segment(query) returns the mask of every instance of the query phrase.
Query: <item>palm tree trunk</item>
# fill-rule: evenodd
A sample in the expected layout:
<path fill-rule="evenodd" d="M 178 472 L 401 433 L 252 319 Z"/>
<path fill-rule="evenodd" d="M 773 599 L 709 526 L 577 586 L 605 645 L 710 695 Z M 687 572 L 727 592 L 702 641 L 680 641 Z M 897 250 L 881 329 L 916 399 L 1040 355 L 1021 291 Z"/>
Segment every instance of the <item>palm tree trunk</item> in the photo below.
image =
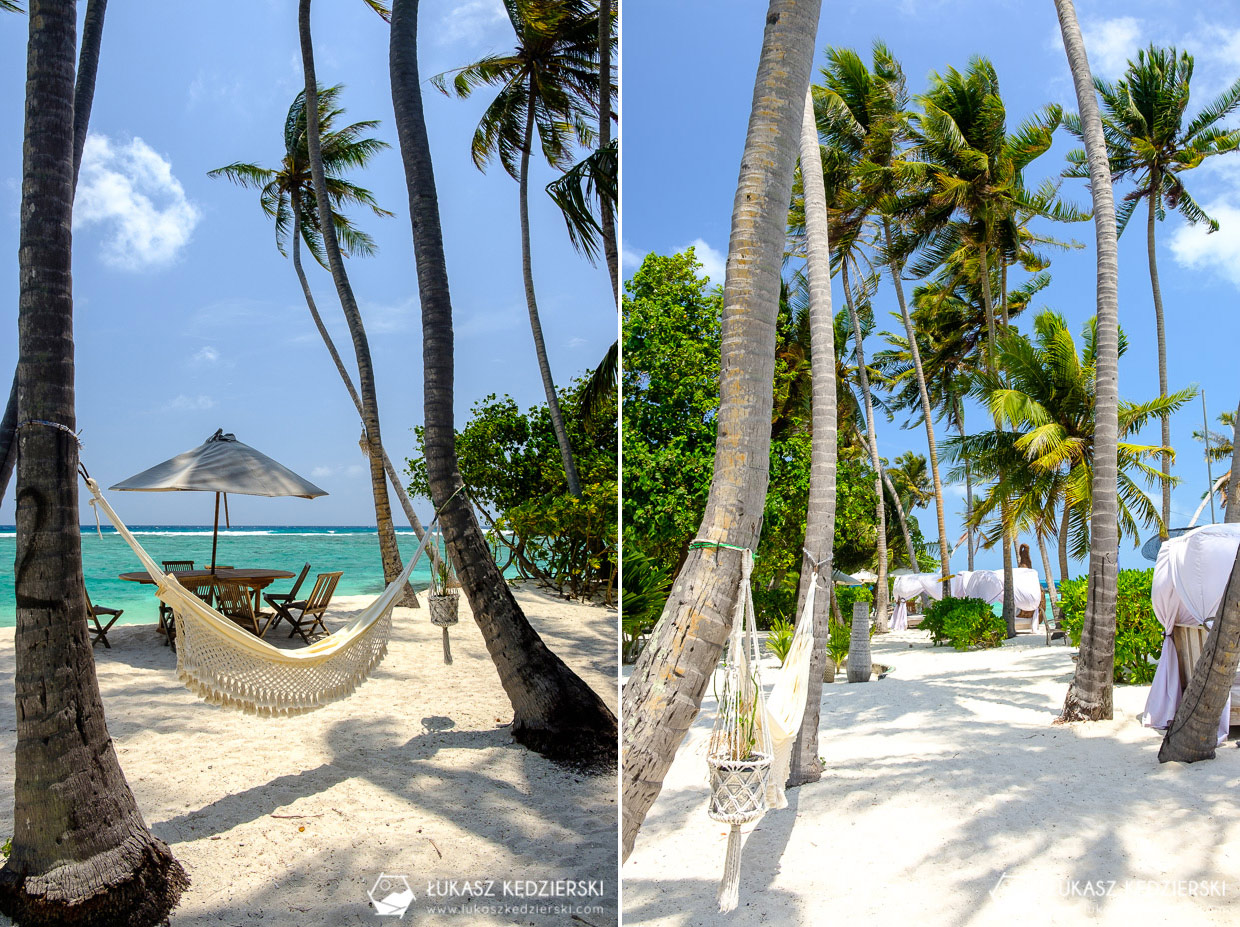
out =
<path fill-rule="evenodd" d="M 611 142 L 611 62 L 612 0 L 599 0 L 599 55 L 600 59 L 599 78 L 599 148 L 604 150 Z M 614 216 L 611 201 L 605 196 L 600 196 L 600 223 L 604 254 L 618 312 L 620 304 L 618 251 Z"/>
<path fill-rule="evenodd" d="M 757 546 L 768 481 L 776 328 L 786 225 L 804 103 L 809 84 L 821 0 L 770 0 L 734 206 L 724 290 L 719 406 L 714 474 L 698 539 L 751 550 Z M 695 716 L 730 629 L 741 573 L 742 553 L 730 547 L 699 547 L 689 551 L 661 617 L 626 686 L 623 703 L 624 731 L 622 852 L 626 858 L 678 748 Z"/>
<path fill-rule="evenodd" d="M 522 257 L 522 269 L 526 300 L 540 374 L 548 403 L 548 411 L 561 453 L 568 491 L 579 500 L 583 496 L 567 431 L 561 411 L 545 345 L 535 294 L 532 268 L 528 205 L 528 179 L 530 158 L 535 129 L 535 96 L 530 93 L 521 158 L 519 182 L 519 209 Z"/>
<path fill-rule="evenodd" d="M 972 524 L 973 498 L 971 471 L 967 458 L 964 462 L 966 497 L 966 528 L 967 566 L 969 571 L 974 571 L 975 555 L 975 530 Z M 956 396 L 958 426 L 960 436 L 963 440 L 965 436 L 963 405 Z"/>
<path fill-rule="evenodd" d="M 867 431 L 866 444 L 875 473 L 877 539 L 878 577 L 876 581 L 874 619 L 877 633 L 884 633 L 888 630 L 887 617 L 887 538 L 881 460 L 878 454 L 876 432 L 873 420 L 873 406 L 864 354 L 863 337 L 858 316 L 855 312 L 849 286 L 846 260 L 840 264 L 842 281 L 853 329 L 858 375 L 862 391 Z"/>
<path fill-rule="evenodd" d="M 364 418 L 364 406 L 350 375 L 320 315 L 301 262 L 300 247 L 301 213 L 297 200 L 293 197 L 292 262 L 311 316 L 360 418 Z M 406 517 L 419 540 L 424 536 L 424 528 L 414 510 L 407 490 L 402 484 L 385 448 L 381 447 L 382 461 L 389 482 L 405 513 Z M 427 552 L 433 566 L 438 564 L 440 557 L 437 545 L 427 546 Z M 411 593 L 413 607 L 421 607 L 415 595 Z"/>
<path fill-rule="evenodd" d="M 471 505 L 460 493 L 462 482 L 456 458 L 453 403 L 454 347 L 451 301 L 431 156 L 423 109 L 417 59 L 417 0 L 394 0 L 389 55 L 395 121 L 408 192 L 422 320 L 425 397 L 425 448 L 428 480 L 449 555 L 514 712 L 512 731 L 515 740 L 542 754 L 615 770 L 618 733 L 616 719 L 603 700 L 556 656 L 530 626 L 493 559 Z"/>
<path fill-rule="evenodd" d="M 1048 594 L 1050 601 L 1052 613 L 1056 618 L 1061 617 L 1058 597 L 1052 572 L 1052 566 L 1046 546 L 1044 537 L 1038 532 L 1036 537 L 1044 567 Z"/>
<path fill-rule="evenodd" d="M 995 323 L 988 257 L 988 246 L 983 243 L 979 249 L 979 274 L 981 282 L 988 341 L 988 364 L 993 372 L 997 352 Z"/>
<path fill-rule="evenodd" d="M 879 474 L 885 491 L 884 499 L 889 499 L 896 515 L 906 547 L 906 551 L 910 568 L 918 571 L 916 553 L 907 524 L 906 516 L 903 504 L 888 473 L 880 462 Z M 866 446 L 868 442 L 866 437 L 859 429 L 854 421 L 853 426 L 855 435 L 861 445 Z"/>
<path fill-rule="evenodd" d="M 87 133 L 100 54 L 102 34 L 106 10 L 106 0 L 88 0 L 81 39 L 74 95 L 73 185 L 75 189 Z M 4 499 L 16 462 L 13 444 L 17 419 L 17 374 L 15 369 L 8 400 L 3 417 L 0 421 L 0 502 Z"/>
<path fill-rule="evenodd" d="M 189 880 L 165 843 L 149 833 L 123 773 L 106 725 L 87 626 L 78 511 L 73 326 L 71 271 L 73 193 L 73 100 L 76 12 L 74 0 L 31 0 L 29 11 L 28 67 L 19 252 L 18 421 L 31 423 L 20 430 L 17 481 L 15 594 L 17 605 L 15 638 L 17 735 L 11 853 L 0 874 L 0 910 L 24 925 L 114 924 L 152 925 L 165 920 Z"/>
<path fill-rule="evenodd" d="M 1060 524 L 1058 539 L 1058 550 L 1060 573 L 1061 580 L 1066 581 L 1069 577 L 1070 569 L 1068 555 L 1068 542 L 1070 507 L 1065 498 Z"/>
<path fill-rule="evenodd" d="M 1155 314 L 1160 398 L 1166 399 L 1168 388 L 1165 330 L 1163 304 L 1156 260 L 1155 235 L 1157 205 L 1160 179 L 1156 169 L 1151 174 L 1150 185 L 1151 191 L 1148 196 L 1147 251 Z M 1162 483 L 1161 513 L 1163 525 L 1161 535 L 1164 539 L 1168 537 L 1171 515 L 1171 451 L 1163 451 L 1161 455 Z M 1170 449 L 1170 414 L 1164 411 L 1160 416 L 1162 446 Z"/>
<path fill-rule="evenodd" d="M 1003 615 L 1007 628 L 1007 640 L 1016 637 L 1013 565 L 1013 545 L 1012 536 L 1008 528 L 1010 521 L 1010 506 L 1005 500 L 1001 505 L 1001 541 L 1003 553 Z"/>
<path fill-rule="evenodd" d="M 907 305 L 901 279 L 902 269 L 894 258 L 889 267 L 908 341 L 918 387 L 928 446 L 930 468 L 932 476 L 935 499 L 940 551 L 940 563 L 943 577 L 948 576 L 950 571 L 949 558 L 950 554 L 947 536 L 944 499 L 938 461 L 937 445 L 934 432 L 933 415 L 915 331 Z M 884 217 L 883 222 L 884 233 L 887 250 L 891 254 L 891 235 L 889 218 Z M 944 580 L 943 585 L 943 598 L 950 597 L 950 581 Z M 917 569 L 916 560 L 912 557 L 911 568 Z"/>
<path fill-rule="evenodd" d="M 1118 376 L 1118 273 L 1115 213 L 1107 149 L 1090 70 L 1072 0 L 1055 0 L 1065 47 L 1077 95 L 1081 126 L 1089 167 L 1097 245 L 1097 342 L 1094 457 L 1092 488 L 1091 542 L 1087 602 L 1078 662 L 1060 720 L 1064 721 L 1112 719 L 1113 712 L 1113 675 L 1116 623 L 1115 614 L 1118 549 L 1117 509 Z"/>
<path fill-rule="evenodd" d="M 1227 492 L 1224 523 L 1240 523 L 1240 405 L 1238 405 L 1233 424 L 1233 448 Z M 2 484 L 0 484 L 0 498 L 3 494 Z"/>
<path fill-rule="evenodd" d="M 299 0 L 299 35 L 305 83 L 305 102 L 308 154 L 322 238 L 330 270 L 353 342 L 359 377 L 359 388 L 363 405 L 362 421 L 368 447 L 368 461 L 385 582 L 390 583 L 398 577 L 403 567 L 394 528 L 382 459 L 382 445 L 375 379 L 367 335 L 339 248 L 331 213 L 321 153 L 317 88 L 310 23 L 310 0 Z M 414 605 L 417 598 L 408 586 L 396 605 Z"/>
<path fill-rule="evenodd" d="M 820 780 L 822 773 L 818 737 L 823 681 L 828 662 L 827 649 L 830 627 L 830 596 L 821 593 L 831 589 L 836 493 L 837 419 L 834 334 L 827 210 L 820 146 L 813 110 L 812 93 L 807 91 L 800 138 L 800 148 L 806 219 L 812 417 L 811 456 L 805 538 L 798 596 L 798 615 L 803 607 L 817 563 L 821 590 L 815 596 L 813 617 L 814 647 L 808 670 L 806 709 L 794 744 L 787 787 Z"/>
<path fill-rule="evenodd" d="M 1158 755 L 1159 762 L 1177 761 L 1190 763 L 1215 757 L 1220 719 L 1235 679 L 1240 659 L 1240 551 L 1238 551 L 1219 613 L 1208 635 L 1198 662 L 1172 722 L 1168 729 Z"/>

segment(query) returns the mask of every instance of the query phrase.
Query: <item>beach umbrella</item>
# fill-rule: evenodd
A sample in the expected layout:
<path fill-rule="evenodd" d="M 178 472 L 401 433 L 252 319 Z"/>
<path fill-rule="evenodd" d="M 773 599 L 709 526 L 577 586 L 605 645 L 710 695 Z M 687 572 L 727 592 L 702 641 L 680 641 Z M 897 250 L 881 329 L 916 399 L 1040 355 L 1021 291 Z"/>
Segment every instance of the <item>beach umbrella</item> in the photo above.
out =
<path fill-rule="evenodd" d="M 1162 539 L 1157 533 L 1143 544 L 1140 550 L 1143 557 L 1150 561 L 1157 561 L 1158 553 L 1161 547 Z M 1191 527 L 1171 528 L 1168 532 L 1169 538 L 1178 537 L 1195 528 Z"/>
<path fill-rule="evenodd" d="M 852 575 L 861 583 L 871 583 L 876 582 L 878 578 L 876 574 L 867 570 L 862 570 Z"/>
<path fill-rule="evenodd" d="M 247 445 L 220 429 L 201 445 L 165 461 L 110 487 L 111 490 L 157 492 L 180 491 L 197 491 L 214 492 L 216 497 L 212 547 L 211 570 L 215 569 L 220 497 L 229 493 L 274 497 L 287 496 L 310 498 L 326 495 L 325 491 L 266 455 Z"/>
<path fill-rule="evenodd" d="M 837 569 L 833 570 L 832 578 L 835 584 L 851 586 L 861 585 L 863 581 L 853 576 L 845 573 Z"/>

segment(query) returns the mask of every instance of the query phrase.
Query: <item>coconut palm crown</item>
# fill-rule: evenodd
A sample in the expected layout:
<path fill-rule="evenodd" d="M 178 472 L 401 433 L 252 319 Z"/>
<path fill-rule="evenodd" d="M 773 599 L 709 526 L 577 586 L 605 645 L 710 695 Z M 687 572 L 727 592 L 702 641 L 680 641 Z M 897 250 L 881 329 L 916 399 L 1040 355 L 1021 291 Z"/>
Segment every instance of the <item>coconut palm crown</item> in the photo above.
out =
<path fill-rule="evenodd" d="M 306 128 L 305 95 L 303 90 L 295 98 L 289 110 L 284 127 L 285 154 L 277 171 L 247 162 L 237 162 L 209 172 L 208 176 L 226 178 L 242 186 L 260 190 L 260 204 L 265 214 L 274 221 L 277 248 L 285 255 L 290 234 L 298 216 L 301 239 L 320 266 L 327 266 L 310 168 Z M 319 117 L 322 153 L 333 222 L 342 252 L 345 256 L 370 256 L 377 250 L 373 238 L 356 227 L 342 211 L 345 207 L 358 206 L 370 209 L 376 216 L 389 217 L 394 214 L 377 204 L 372 192 L 345 179 L 344 172 L 365 167 L 377 153 L 389 147 L 386 142 L 363 135 L 379 127 L 379 120 L 367 120 L 336 129 L 332 124 L 343 117 L 345 110 L 337 105 L 344 85 L 319 89 Z"/>

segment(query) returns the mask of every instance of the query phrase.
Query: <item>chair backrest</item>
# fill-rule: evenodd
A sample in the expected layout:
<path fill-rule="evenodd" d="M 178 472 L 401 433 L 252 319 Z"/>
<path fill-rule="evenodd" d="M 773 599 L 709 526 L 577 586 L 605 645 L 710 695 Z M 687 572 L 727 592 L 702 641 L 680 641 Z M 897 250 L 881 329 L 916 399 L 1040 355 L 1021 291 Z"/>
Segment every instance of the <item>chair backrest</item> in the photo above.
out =
<path fill-rule="evenodd" d="M 312 592 L 306 601 L 307 603 L 303 613 L 321 613 L 329 604 L 339 580 L 342 575 L 342 571 L 338 572 L 319 574 Z"/>
<path fill-rule="evenodd" d="M 194 561 L 190 560 L 164 560 L 162 565 L 165 572 L 184 572 L 194 570 Z"/>
<path fill-rule="evenodd" d="M 216 595 L 216 607 L 219 612 L 227 616 L 237 616 L 249 619 L 253 618 L 253 612 L 249 589 L 242 585 L 233 581 L 217 579 L 215 583 Z"/>
<path fill-rule="evenodd" d="M 181 581 L 183 587 L 200 599 L 209 604 L 213 601 L 216 583 L 216 581 L 210 576 Z"/>
<path fill-rule="evenodd" d="M 311 565 L 308 561 L 304 566 L 288 594 L 287 602 L 296 599 L 297 593 L 306 578 L 311 567 Z"/>
<path fill-rule="evenodd" d="M 89 595 L 89 593 L 85 586 L 83 586 L 84 593 L 89 615 L 94 615 L 94 607 Z"/>

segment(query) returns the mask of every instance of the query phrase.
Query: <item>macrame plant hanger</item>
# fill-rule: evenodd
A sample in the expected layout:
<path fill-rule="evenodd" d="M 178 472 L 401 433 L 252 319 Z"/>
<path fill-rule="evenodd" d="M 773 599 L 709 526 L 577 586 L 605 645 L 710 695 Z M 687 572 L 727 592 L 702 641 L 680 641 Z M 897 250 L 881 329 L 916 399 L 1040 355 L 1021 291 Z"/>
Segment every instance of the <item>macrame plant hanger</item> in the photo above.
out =
<path fill-rule="evenodd" d="M 707 753 L 711 792 L 708 814 L 713 820 L 730 825 L 724 869 L 718 892 L 719 910 L 724 913 L 733 910 L 738 904 L 742 841 L 741 826 L 761 819 L 768 807 L 767 793 L 770 780 L 773 751 L 760 676 L 757 631 L 751 592 L 752 552 L 746 548 L 742 553 L 741 579 L 731 631 L 720 673 L 717 714 Z"/>

